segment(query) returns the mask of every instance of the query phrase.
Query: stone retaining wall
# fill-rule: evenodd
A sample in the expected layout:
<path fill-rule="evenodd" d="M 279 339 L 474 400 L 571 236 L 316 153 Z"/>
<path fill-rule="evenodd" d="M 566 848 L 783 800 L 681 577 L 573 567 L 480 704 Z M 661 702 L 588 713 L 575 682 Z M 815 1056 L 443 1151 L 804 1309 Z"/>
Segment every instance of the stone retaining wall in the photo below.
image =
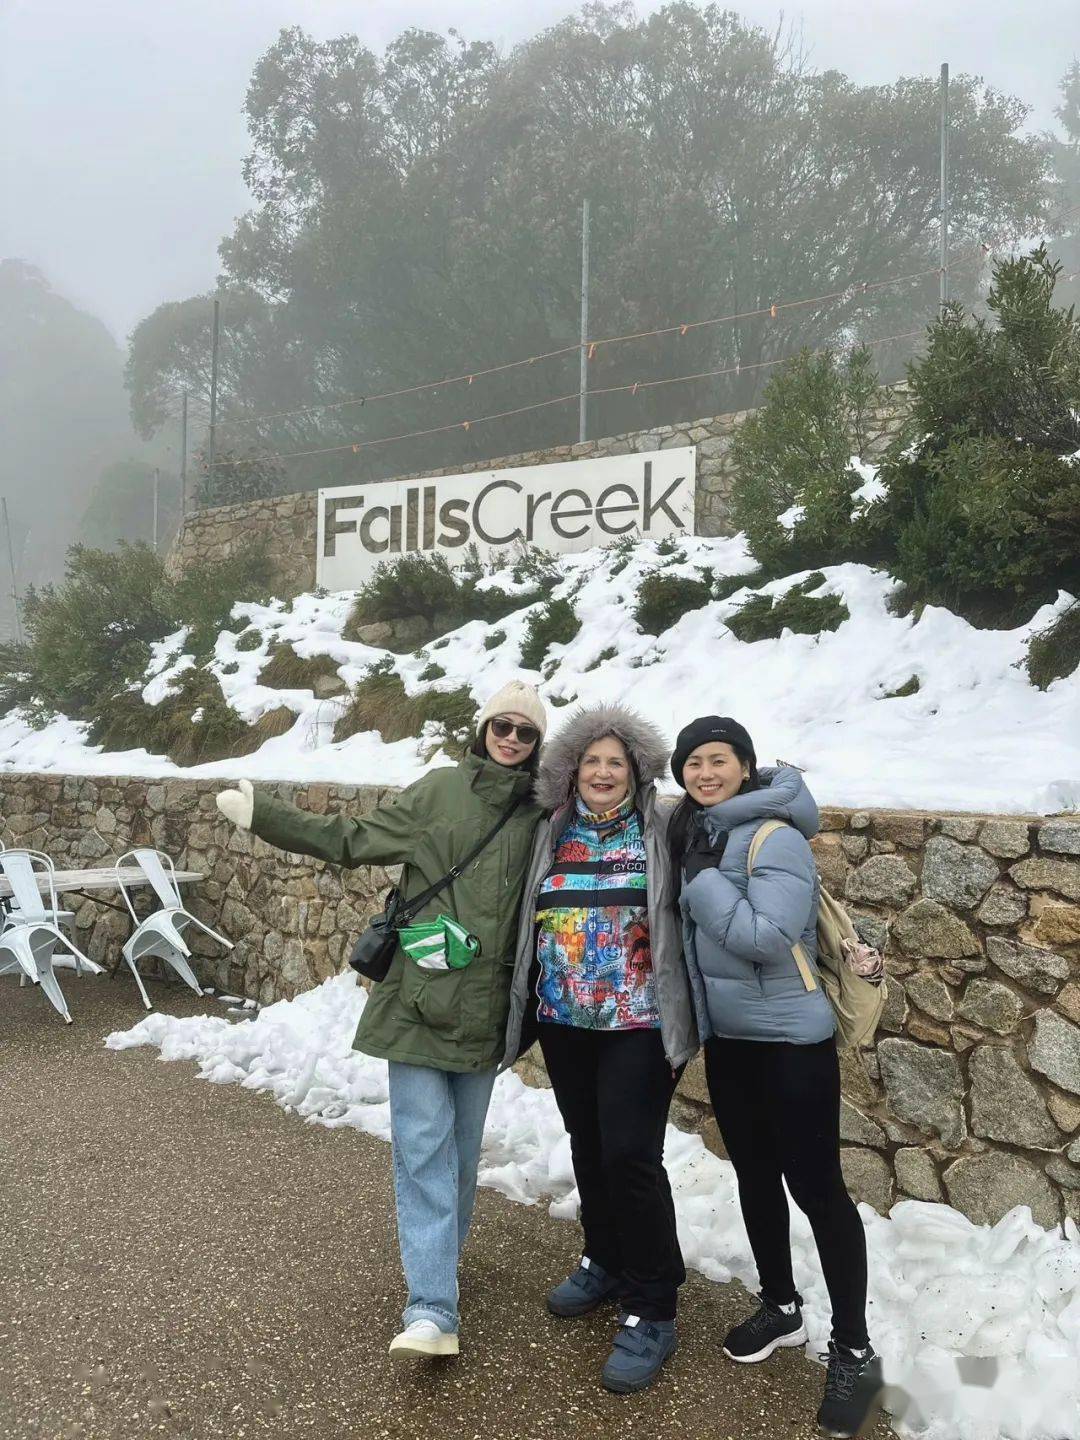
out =
<path fill-rule="evenodd" d="M 238 547 L 260 539 L 266 544 L 274 592 L 283 599 L 314 587 L 317 531 L 316 494 L 307 492 L 189 513 L 166 562 L 171 575 L 178 576 L 197 560 L 229 556 Z M 614 456 L 693 445 L 697 446 L 696 532 L 705 536 L 732 534 L 731 492 L 734 475 L 728 454 L 733 434 L 751 412 L 743 411 L 629 434 L 477 461 L 394 478 L 409 480 L 582 459 Z M 895 390 L 885 390 L 869 424 L 871 456 L 881 453 L 901 423 L 903 408 Z"/>
<path fill-rule="evenodd" d="M 897 1198 L 945 1199 L 978 1222 L 993 1222 L 1015 1204 L 1028 1203 L 1040 1224 L 1054 1226 L 1067 1214 L 1080 1224 L 1080 817 L 1030 818 L 827 810 L 814 848 L 825 884 L 846 900 L 865 938 L 888 945 L 888 1002 L 875 1047 L 856 1055 L 844 1053 L 841 1125 L 844 1170 L 854 1194 L 883 1212 Z M 266 1002 L 298 993 L 343 968 L 349 944 L 390 879 L 381 869 L 344 871 L 280 853 L 226 824 L 213 805 L 219 782 L 6 774 L 0 780 L 4 842 L 46 849 L 58 863 L 96 865 L 134 844 L 151 842 L 208 877 L 190 892 L 192 909 L 238 942 L 224 960 L 204 940 L 199 965 L 206 982 Z M 280 784 L 272 791 L 318 813 L 370 809 L 386 791 L 350 786 Z M 111 961 L 128 930 L 126 917 L 91 900 L 77 902 L 77 932 L 92 958 Z M 676 1097 L 674 1119 L 721 1151 L 699 1060 L 690 1065 Z M 521 1066 L 526 1079 L 545 1084 L 541 1066 L 532 1056 Z M 140 1013 L 132 986 L 132 1020 Z"/>

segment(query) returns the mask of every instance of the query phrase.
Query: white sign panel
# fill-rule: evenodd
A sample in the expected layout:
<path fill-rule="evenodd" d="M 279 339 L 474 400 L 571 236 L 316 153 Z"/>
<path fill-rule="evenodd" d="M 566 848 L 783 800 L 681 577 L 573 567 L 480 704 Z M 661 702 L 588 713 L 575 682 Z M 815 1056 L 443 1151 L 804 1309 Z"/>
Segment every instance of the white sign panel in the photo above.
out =
<path fill-rule="evenodd" d="M 685 448 L 434 478 L 320 489 L 318 496 L 317 584 L 330 591 L 355 588 L 367 580 L 378 565 L 410 551 L 444 556 L 453 566 L 471 545 L 485 558 L 526 545 L 554 552 L 580 551 L 634 533 L 657 538 L 694 529 L 696 448 Z"/>

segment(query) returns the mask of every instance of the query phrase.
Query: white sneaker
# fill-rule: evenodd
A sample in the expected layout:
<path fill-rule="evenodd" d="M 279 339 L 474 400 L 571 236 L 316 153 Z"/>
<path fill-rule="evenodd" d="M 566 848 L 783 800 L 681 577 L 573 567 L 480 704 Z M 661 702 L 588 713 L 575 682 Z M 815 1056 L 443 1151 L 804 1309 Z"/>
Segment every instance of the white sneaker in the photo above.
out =
<path fill-rule="evenodd" d="M 392 1359 L 400 1361 L 409 1361 L 419 1357 L 444 1357 L 457 1356 L 459 1352 L 458 1334 L 443 1332 L 433 1321 L 420 1319 L 411 1323 L 393 1339 L 389 1347 L 389 1354 Z"/>

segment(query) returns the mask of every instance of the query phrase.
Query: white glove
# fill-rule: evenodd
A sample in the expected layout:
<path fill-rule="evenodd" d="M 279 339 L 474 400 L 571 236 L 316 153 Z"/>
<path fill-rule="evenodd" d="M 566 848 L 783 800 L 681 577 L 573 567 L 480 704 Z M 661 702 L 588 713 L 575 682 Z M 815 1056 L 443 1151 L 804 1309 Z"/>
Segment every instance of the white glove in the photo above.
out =
<path fill-rule="evenodd" d="M 237 781 L 237 787 L 224 790 L 216 796 L 217 808 L 229 821 L 244 830 L 250 830 L 252 824 L 254 803 L 254 792 L 250 781 L 244 779 Z"/>

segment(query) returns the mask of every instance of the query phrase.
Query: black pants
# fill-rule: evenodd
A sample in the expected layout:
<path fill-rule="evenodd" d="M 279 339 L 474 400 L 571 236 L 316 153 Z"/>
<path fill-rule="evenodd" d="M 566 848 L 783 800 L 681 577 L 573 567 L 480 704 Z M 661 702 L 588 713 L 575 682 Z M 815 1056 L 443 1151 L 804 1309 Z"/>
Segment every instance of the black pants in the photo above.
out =
<path fill-rule="evenodd" d="M 611 1275 L 622 1277 L 618 1300 L 625 1312 L 650 1320 L 670 1320 L 675 1318 L 678 1286 L 687 1278 L 678 1242 L 673 1200 L 663 1161 L 664 1131 L 677 1079 L 666 1059 L 659 1030 L 591 1031 L 550 1023 L 539 1024 L 539 1041 L 560 1112 L 570 1137 L 574 1171 L 580 1198 L 585 1254 Z"/>
<path fill-rule="evenodd" d="M 789 1233 L 789 1213 L 782 1180 L 811 1224 L 833 1310 L 833 1339 L 851 1349 L 868 1344 L 865 1315 L 867 1279 L 866 1243 L 861 1218 L 846 1189 L 840 1165 L 839 1144 L 840 1075 L 834 1040 L 808 1045 L 713 1038 L 705 1043 L 705 1068 L 710 1097 L 721 1135 L 737 1175 L 740 1204 L 764 1295 L 776 1304 L 788 1304 L 795 1296 Z"/>

